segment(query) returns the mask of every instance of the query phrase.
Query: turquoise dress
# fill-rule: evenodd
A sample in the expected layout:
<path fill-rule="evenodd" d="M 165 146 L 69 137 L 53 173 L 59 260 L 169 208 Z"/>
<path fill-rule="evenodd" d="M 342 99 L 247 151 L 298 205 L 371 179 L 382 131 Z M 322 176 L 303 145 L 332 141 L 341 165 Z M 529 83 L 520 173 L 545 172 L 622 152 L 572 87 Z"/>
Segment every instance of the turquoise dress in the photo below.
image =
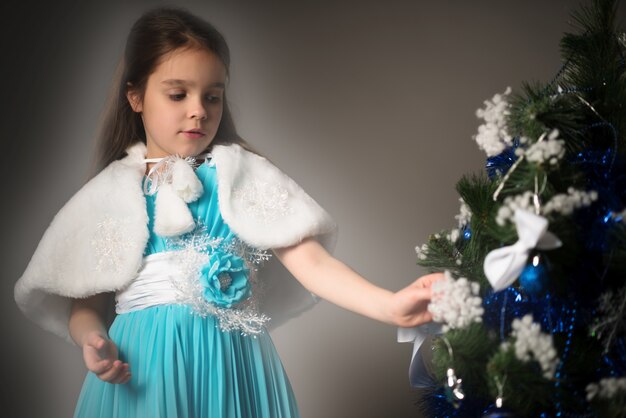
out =
<path fill-rule="evenodd" d="M 172 303 L 149 307 L 116 315 L 108 334 L 118 347 L 120 360 L 129 363 L 132 378 L 125 384 L 113 384 L 102 381 L 92 372 L 87 372 L 73 418 L 141 418 L 298 418 L 299 414 L 294 394 L 269 334 L 264 327 L 258 335 L 246 335 L 236 330 L 223 330 L 216 315 L 197 315 L 188 304 Z M 203 223 L 209 235 L 227 242 L 236 237 L 223 220 L 219 210 L 217 196 L 217 181 L 215 168 L 207 161 L 196 168 L 196 174 L 203 184 L 204 193 L 197 201 L 188 204 L 192 215 Z M 150 236 L 143 256 L 167 251 L 169 242 L 153 232 L 155 195 L 145 195 L 149 220 Z"/>

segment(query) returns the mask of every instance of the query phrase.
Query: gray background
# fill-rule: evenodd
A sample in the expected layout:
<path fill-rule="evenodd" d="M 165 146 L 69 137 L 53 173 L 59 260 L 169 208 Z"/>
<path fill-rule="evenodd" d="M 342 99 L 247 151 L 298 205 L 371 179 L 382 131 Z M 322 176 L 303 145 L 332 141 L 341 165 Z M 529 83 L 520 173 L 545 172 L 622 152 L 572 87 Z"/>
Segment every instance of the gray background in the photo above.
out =
<path fill-rule="evenodd" d="M 177 3 L 210 20 L 223 32 L 232 50 L 232 77 L 228 92 L 240 133 L 304 187 L 337 221 L 341 229 L 336 256 L 378 285 L 397 291 L 425 272 L 415 264 L 414 247 L 427 239 L 428 234 L 453 226 L 458 204 L 454 185 L 463 173 L 482 171 L 484 156 L 471 140 L 479 123 L 474 113 L 484 100 L 510 86 L 517 90 L 523 80 L 549 81 L 561 65 L 558 42 L 578 1 L 445 1 L 337 2 L 320 0 L 308 2 L 181 1 Z M 12 298 L 14 283 L 22 273 L 52 217 L 85 180 L 89 168 L 92 142 L 113 72 L 130 26 L 143 10 L 159 2 L 103 2 L 55 1 L 45 6 L 8 1 L 2 7 L 2 152 L 3 222 L 1 326 L 0 415 L 10 417 L 70 417 L 85 374 L 80 351 L 32 324 L 19 313 Z M 272 334 L 296 393 L 303 417 L 418 417 L 406 375 L 412 346 L 395 342 L 396 330 L 324 302 Z"/>

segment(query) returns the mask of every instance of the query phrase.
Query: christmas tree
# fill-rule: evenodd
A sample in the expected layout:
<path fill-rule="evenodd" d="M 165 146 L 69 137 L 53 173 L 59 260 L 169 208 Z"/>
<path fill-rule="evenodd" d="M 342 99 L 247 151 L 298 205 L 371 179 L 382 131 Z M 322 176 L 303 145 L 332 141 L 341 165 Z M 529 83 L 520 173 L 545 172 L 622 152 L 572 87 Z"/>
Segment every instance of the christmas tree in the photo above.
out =
<path fill-rule="evenodd" d="M 433 339 L 434 387 L 422 387 L 422 407 L 434 416 L 591 417 L 626 417 L 626 89 L 625 36 L 616 26 L 617 3 L 613 0 L 596 0 L 573 14 L 575 33 L 566 33 L 560 43 L 564 64 L 551 82 L 526 84 L 518 94 L 509 89 L 487 101 L 476 115 L 484 121 L 474 139 L 487 156 L 486 174 L 464 176 L 457 184 L 461 205 L 457 228 L 431 235 L 425 244 L 416 248 L 419 264 L 433 271 L 447 270 L 446 279 L 433 285 L 433 300 L 429 309 L 442 328 Z M 421 368 L 419 354 L 413 359 L 412 370 Z"/>

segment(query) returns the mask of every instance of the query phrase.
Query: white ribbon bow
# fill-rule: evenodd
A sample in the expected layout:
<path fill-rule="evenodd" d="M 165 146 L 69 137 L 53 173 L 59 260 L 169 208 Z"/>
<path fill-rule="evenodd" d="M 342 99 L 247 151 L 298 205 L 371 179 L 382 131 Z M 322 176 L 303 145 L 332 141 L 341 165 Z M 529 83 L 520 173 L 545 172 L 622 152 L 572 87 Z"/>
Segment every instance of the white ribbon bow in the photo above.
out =
<path fill-rule="evenodd" d="M 426 387 L 433 386 L 435 383 L 430 376 L 425 366 L 419 349 L 428 337 L 442 334 L 442 326 L 440 323 L 430 322 L 411 328 L 398 328 L 397 333 L 397 341 L 401 343 L 406 342 L 413 342 L 413 347 L 412 358 L 409 369 L 409 376 L 410 382 L 413 387 Z"/>
<path fill-rule="evenodd" d="M 159 235 L 165 237 L 177 236 L 190 231 L 196 226 L 187 204 L 196 200 L 203 194 L 203 187 L 192 167 L 197 158 L 183 158 L 173 155 L 161 159 L 150 169 L 144 187 L 144 193 L 152 195 L 159 191 L 155 201 L 155 214 L 154 231 Z M 198 157 L 209 157 L 208 153 Z M 149 159 L 145 162 L 155 162 Z"/>
<path fill-rule="evenodd" d="M 555 235 L 548 231 L 548 219 L 525 210 L 517 209 L 514 215 L 514 219 L 519 239 L 515 244 L 497 249 L 490 252 L 484 260 L 484 272 L 495 291 L 499 291 L 511 285 L 519 276 L 526 265 L 530 251 L 535 248 L 543 250 L 557 249 L 563 244 Z"/>

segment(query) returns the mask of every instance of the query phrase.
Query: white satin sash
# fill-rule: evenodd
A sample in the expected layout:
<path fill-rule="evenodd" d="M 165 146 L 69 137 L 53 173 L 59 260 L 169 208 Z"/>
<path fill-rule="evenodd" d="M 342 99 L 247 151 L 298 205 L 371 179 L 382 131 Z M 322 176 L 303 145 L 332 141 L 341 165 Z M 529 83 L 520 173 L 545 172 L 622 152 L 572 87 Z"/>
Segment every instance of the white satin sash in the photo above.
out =
<path fill-rule="evenodd" d="M 143 258 L 143 265 L 136 278 L 125 288 L 116 292 L 116 313 L 121 314 L 154 306 L 166 304 L 179 303 L 176 289 L 173 285 L 172 280 L 183 275 L 174 258 L 177 252 L 171 251 L 151 254 Z"/>

